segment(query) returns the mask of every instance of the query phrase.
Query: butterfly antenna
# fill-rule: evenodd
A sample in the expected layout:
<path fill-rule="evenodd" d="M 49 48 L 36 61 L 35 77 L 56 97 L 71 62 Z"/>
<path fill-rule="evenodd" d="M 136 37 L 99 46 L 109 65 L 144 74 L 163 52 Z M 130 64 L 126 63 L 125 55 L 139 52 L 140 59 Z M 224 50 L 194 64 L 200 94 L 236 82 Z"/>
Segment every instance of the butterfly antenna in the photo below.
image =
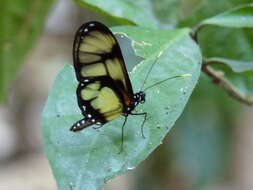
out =
<path fill-rule="evenodd" d="M 190 74 L 180 74 L 182 75 L 178 75 L 171 77 L 168 78 L 158 82 L 144 89 L 143 91 L 145 91 L 149 89 L 162 83 L 167 81 L 168 80 L 181 77 L 188 77 L 193 75 Z"/>
<path fill-rule="evenodd" d="M 154 66 L 157 62 L 158 58 L 162 55 L 163 51 L 161 51 L 158 55 L 157 57 L 156 55 L 156 58 L 154 62 L 151 66 L 147 74 L 146 75 L 146 76 L 140 90 L 141 92 L 143 88 L 148 78 L 148 77 L 150 74 Z"/>

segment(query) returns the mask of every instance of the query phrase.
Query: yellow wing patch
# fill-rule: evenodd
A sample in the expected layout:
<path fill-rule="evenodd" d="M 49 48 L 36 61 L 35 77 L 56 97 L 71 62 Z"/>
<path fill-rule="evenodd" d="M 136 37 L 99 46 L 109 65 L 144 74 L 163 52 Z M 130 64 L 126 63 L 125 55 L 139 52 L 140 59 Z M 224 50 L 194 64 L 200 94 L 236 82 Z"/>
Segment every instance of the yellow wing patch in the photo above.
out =
<path fill-rule="evenodd" d="M 121 80 L 126 87 L 126 84 L 123 72 L 122 71 L 120 60 L 116 58 L 113 59 L 108 59 L 107 58 L 106 63 L 108 70 L 109 73 L 112 78 L 112 79 L 117 80 Z"/>
<path fill-rule="evenodd" d="M 98 55 L 91 54 L 82 52 L 79 53 L 79 58 L 80 62 L 86 64 L 84 63 L 88 63 L 95 62 L 101 60 L 101 57 Z"/>
<path fill-rule="evenodd" d="M 100 82 L 97 81 L 88 85 L 83 89 L 81 91 L 81 95 L 82 99 L 87 100 L 93 99 L 93 98 L 97 97 L 97 96 L 99 93 L 99 89 L 101 85 Z"/>
<path fill-rule="evenodd" d="M 101 42 L 105 42 L 103 43 L 106 44 L 108 43 L 112 45 L 112 47 L 115 43 L 115 40 L 109 35 L 105 35 L 105 34 L 98 31 L 94 31 L 88 34 L 93 37 L 99 39 L 97 40 L 101 40 L 100 44 Z"/>
<path fill-rule="evenodd" d="M 108 87 L 104 87 L 100 90 L 101 85 L 99 81 L 96 81 L 96 82 L 89 84 L 81 90 L 81 98 L 87 101 L 91 100 L 90 104 L 92 107 L 94 109 L 104 116 L 107 121 L 112 120 L 118 117 L 122 114 L 123 108 L 123 106 L 115 92 L 110 88 Z"/>
<path fill-rule="evenodd" d="M 82 41 L 79 49 L 81 52 L 98 53 L 102 54 L 105 53 L 110 53 L 113 46 L 114 46 L 115 42 L 115 41 L 111 36 L 97 31 L 92 31 L 94 32 L 90 32 Z"/>
<path fill-rule="evenodd" d="M 102 62 L 100 63 L 100 62 L 98 63 L 87 65 L 84 67 L 82 67 L 81 74 L 84 77 L 102 76 L 106 75 L 107 74 L 106 71 L 104 64 Z"/>
<path fill-rule="evenodd" d="M 94 100 L 91 101 L 91 106 L 105 117 L 107 121 L 112 120 L 118 117 L 122 114 L 123 108 L 123 106 L 119 99 L 113 90 L 108 87 L 103 87 L 99 92 L 97 96 Z"/>

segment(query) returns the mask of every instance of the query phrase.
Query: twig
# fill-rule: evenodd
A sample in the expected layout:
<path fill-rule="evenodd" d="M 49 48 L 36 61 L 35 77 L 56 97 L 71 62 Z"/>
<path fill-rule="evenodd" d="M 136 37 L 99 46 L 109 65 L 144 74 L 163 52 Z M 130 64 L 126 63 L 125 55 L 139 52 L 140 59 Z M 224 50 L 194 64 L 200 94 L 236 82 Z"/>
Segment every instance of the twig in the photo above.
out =
<path fill-rule="evenodd" d="M 198 43 L 198 34 L 201 29 L 202 29 L 204 25 L 200 24 L 196 26 L 191 30 L 190 34 L 193 40 L 197 43 Z"/>
<path fill-rule="evenodd" d="M 253 96 L 248 95 L 242 92 L 235 86 L 225 78 L 223 73 L 214 69 L 210 66 L 208 61 L 204 59 L 203 61 L 202 70 L 205 73 L 210 77 L 212 78 L 214 84 L 215 84 L 219 87 L 225 90 L 228 94 L 229 95 L 235 99 L 245 104 L 249 105 L 253 105 Z"/>
<path fill-rule="evenodd" d="M 214 84 L 226 91 L 228 95 L 241 102 L 248 105 L 253 105 L 253 96 L 247 95 L 249 94 L 244 93 L 234 85 L 228 80 L 225 78 L 223 72 L 213 69 L 210 65 L 212 63 L 214 63 L 214 61 L 210 59 L 203 59 L 202 70 L 205 73 L 211 78 L 212 78 Z M 190 34 L 193 39 L 197 44 L 198 42 L 198 34 L 203 27 L 206 25 L 200 24 L 193 28 Z M 216 63 L 220 63 L 218 62 L 216 61 Z"/>

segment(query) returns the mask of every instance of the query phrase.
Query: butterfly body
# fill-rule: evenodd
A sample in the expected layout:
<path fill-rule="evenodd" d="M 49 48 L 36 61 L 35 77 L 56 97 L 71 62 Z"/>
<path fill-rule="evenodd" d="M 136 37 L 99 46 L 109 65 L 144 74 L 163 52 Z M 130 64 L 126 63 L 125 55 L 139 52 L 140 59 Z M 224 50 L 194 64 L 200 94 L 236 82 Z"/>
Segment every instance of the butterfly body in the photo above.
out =
<path fill-rule="evenodd" d="M 78 131 L 95 124 L 100 126 L 122 115 L 126 117 L 129 115 L 142 115 L 147 113 L 142 113 L 138 114 L 132 113 L 136 106 L 140 103 L 145 103 L 145 93 L 142 91 L 134 94 L 132 88 L 131 83 L 126 68 L 121 51 L 116 39 L 110 30 L 104 25 L 98 22 L 93 21 L 82 25 L 78 30 L 75 37 L 73 48 L 73 58 L 76 77 L 79 83 L 76 91 L 78 104 L 84 118 L 74 124 L 70 129 L 72 131 Z"/>

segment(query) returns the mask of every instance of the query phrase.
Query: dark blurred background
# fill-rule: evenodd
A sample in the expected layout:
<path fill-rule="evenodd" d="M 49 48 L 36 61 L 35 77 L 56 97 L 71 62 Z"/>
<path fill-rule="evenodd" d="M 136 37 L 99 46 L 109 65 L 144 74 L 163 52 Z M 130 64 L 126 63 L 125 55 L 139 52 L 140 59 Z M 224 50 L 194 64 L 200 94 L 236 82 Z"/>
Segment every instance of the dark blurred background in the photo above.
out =
<path fill-rule="evenodd" d="M 253 189 L 253 136 L 253 108 L 242 105 L 234 101 L 221 90 L 214 86 L 208 78 L 203 75 L 192 96 L 183 114 L 167 136 L 162 145 L 157 148 L 155 152 L 134 171 L 110 181 L 106 186 L 106 190 L 182 190 L 248 190 Z M 14 80 L 11 86 L 6 103 L 0 106 L 0 189 L 39 190 L 53 190 L 57 188 L 48 163 L 43 151 L 43 145 L 40 126 L 41 112 L 55 77 L 64 64 L 72 64 L 72 44 L 75 31 L 82 23 L 96 19 L 113 25 L 114 23 L 106 18 L 81 7 L 68 0 L 58 0 L 51 10 L 42 33 L 34 48 L 29 53 Z M 183 4 L 191 8 L 191 4 Z M 182 20 L 181 25 L 185 25 Z"/>

